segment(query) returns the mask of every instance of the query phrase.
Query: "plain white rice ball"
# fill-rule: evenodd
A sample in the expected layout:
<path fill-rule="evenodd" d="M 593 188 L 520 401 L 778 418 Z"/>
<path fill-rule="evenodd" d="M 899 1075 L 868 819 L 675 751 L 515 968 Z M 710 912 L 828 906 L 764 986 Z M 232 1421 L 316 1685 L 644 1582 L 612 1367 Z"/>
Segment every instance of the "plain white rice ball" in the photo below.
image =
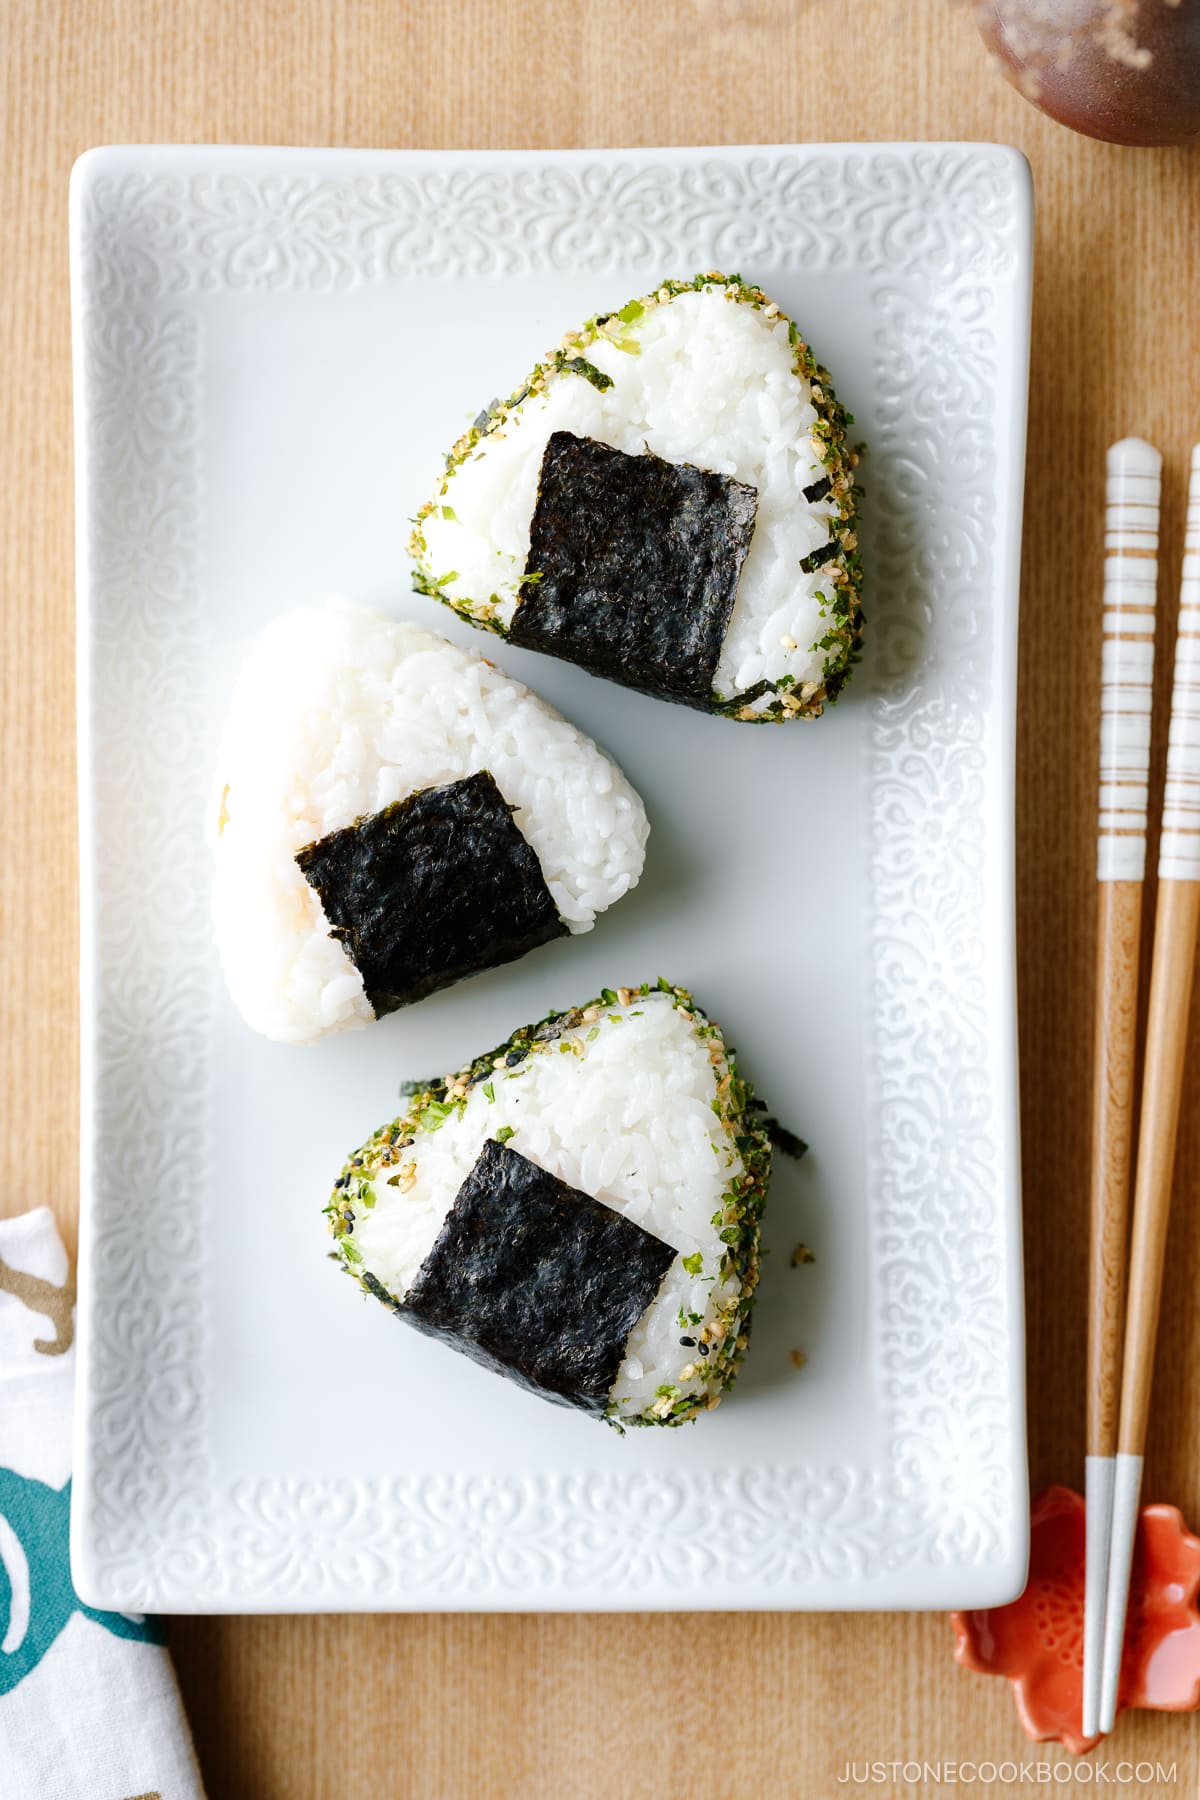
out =
<path fill-rule="evenodd" d="M 641 800 L 611 759 L 538 696 L 486 661 L 413 624 L 337 605 L 291 613 L 269 624 L 252 651 L 236 685 L 217 760 L 209 832 L 215 855 L 214 912 L 216 939 L 232 997 L 249 1024 L 272 1039 L 303 1043 L 374 1019 L 359 971 L 331 931 L 318 896 L 295 862 L 297 850 L 418 791 L 487 770 L 514 811 L 514 821 L 535 851 L 556 910 L 572 934 L 590 930 L 596 916 L 637 884 L 649 828 Z"/>

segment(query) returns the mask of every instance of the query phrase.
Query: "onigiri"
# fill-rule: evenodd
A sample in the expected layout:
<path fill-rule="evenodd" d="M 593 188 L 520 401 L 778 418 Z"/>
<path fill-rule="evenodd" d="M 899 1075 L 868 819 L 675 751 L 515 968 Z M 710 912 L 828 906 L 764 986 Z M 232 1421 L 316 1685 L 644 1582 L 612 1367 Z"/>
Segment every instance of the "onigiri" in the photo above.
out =
<path fill-rule="evenodd" d="M 411 543 L 415 585 L 471 622 L 520 646 L 565 658 L 611 680 L 705 711 L 755 723 L 816 716 L 839 695 L 857 659 L 862 623 L 854 470 L 858 455 L 846 439 L 850 420 L 796 324 L 756 286 L 715 273 L 671 282 L 570 332 L 507 400 L 487 406 L 452 449 L 434 492 L 417 516 Z"/>
<path fill-rule="evenodd" d="M 649 825 L 640 798 L 610 758 L 543 700 L 489 662 L 419 627 L 350 608 L 297 611 L 270 624 L 251 652 L 234 692 L 217 762 L 210 818 L 216 939 L 231 995 L 249 1024 L 270 1038 L 299 1043 L 364 1024 L 478 971 L 512 960 L 559 936 L 581 933 L 640 879 Z"/>

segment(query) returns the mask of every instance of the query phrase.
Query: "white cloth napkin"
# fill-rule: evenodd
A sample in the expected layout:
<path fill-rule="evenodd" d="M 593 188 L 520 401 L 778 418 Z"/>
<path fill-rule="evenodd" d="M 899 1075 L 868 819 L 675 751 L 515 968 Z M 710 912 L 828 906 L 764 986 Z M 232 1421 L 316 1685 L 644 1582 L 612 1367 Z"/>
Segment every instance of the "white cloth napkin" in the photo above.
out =
<path fill-rule="evenodd" d="M 85 1608 L 73 1592 L 68 1557 L 74 1350 L 73 1282 L 52 1214 L 44 1207 L 0 1223 L 0 1793 L 4 1800 L 203 1800 L 203 1790 L 171 1663 L 154 1620 Z"/>

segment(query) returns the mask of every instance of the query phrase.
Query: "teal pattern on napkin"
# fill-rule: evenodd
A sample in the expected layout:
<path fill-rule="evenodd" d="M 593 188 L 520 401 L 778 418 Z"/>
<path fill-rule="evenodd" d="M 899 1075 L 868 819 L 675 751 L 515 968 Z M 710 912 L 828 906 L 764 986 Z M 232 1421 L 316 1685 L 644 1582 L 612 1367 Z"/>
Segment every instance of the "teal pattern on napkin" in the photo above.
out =
<path fill-rule="evenodd" d="M 118 1637 L 157 1643 L 164 1642 L 160 1626 L 152 1618 L 137 1622 L 119 1613 L 105 1612 L 82 1604 L 73 1588 L 69 1560 L 69 1522 L 70 1480 L 60 1491 L 0 1467 L 0 1518 L 6 1521 L 21 1547 L 28 1570 L 29 1614 L 23 1637 L 14 1649 L 6 1652 L 0 1642 L 0 1695 L 12 1690 L 40 1662 L 76 1610 Z M 12 1576 L 0 1555 L 0 1640 L 5 1636 L 12 1619 L 14 1594 Z"/>

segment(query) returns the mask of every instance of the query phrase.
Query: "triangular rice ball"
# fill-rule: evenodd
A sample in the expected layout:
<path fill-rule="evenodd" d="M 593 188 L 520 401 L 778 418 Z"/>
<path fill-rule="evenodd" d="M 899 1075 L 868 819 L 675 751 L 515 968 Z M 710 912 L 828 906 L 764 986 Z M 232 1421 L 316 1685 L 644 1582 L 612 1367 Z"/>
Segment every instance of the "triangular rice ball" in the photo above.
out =
<path fill-rule="evenodd" d="M 411 546 L 416 561 L 415 584 L 476 625 L 633 687 L 704 710 L 754 722 L 816 715 L 839 694 L 856 659 L 862 621 L 850 421 L 794 323 L 756 287 L 712 273 L 671 283 L 570 333 L 509 400 L 489 406 L 451 451 L 438 489 L 418 516 Z"/>
<path fill-rule="evenodd" d="M 325 1211 L 344 1266 L 364 1287 L 410 1323 L 542 1396 L 621 1424 L 679 1424 L 717 1403 L 744 1354 L 758 1266 L 758 1235 L 771 1164 L 764 1119 L 719 1032 L 684 989 L 658 985 L 605 991 L 592 1002 L 527 1027 L 459 1072 L 414 1094 L 404 1114 L 380 1129 L 347 1161 Z"/>
<path fill-rule="evenodd" d="M 217 940 L 231 994 L 248 1023 L 269 1037 L 299 1043 L 363 1024 L 483 969 L 512 960 L 558 936 L 583 932 L 640 878 L 648 826 L 642 802 L 613 762 L 543 700 L 489 662 L 413 624 L 343 606 L 298 611 L 273 621 L 255 645 L 236 685 L 218 756 L 210 823 L 215 862 L 214 907 Z"/>

